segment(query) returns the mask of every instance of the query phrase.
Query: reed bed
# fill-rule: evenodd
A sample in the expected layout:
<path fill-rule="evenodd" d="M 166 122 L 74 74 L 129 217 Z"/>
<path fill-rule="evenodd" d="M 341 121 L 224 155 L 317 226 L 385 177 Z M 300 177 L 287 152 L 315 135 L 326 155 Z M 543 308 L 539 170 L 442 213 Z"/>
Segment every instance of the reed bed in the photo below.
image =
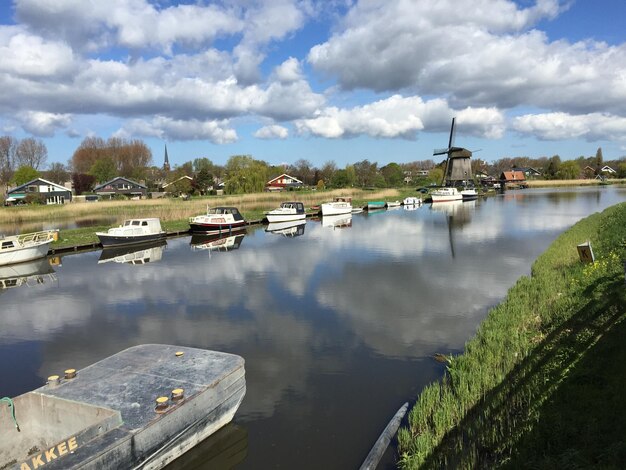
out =
<path fill-rule="evenodd" d="M 602 182 L 595 179 L 575 179 L 573 180 L 527 180 L 526 182 L 530 188 L 562 187 L 573 186 L 596 186 L 610 184 L 622 184 L 626 183 L 626 179 L 612 179 L 607 182 Z"/>
<path fill-rule="evenodd" d="M 531 277 L 521 277 L 500 305 L 491 310 L 462 355 L 448 355 L 446 374 L 442 380 L 425 388 L 410 413 L 408 425 L 399 431 L 400 466 L 405 469 L 426 468 L 583 468 L 594 466 L 617 469 L 626 457 L 626 444 L 622 439 L 626 425 L 626 411 L 619 399 L 626 373 L 612 375 L 597 352 L 603 345 L 619 357 L 626 356 L 626 342 L 612 331 L 626 326 L 626 294 L 623 265 L 626 261 L 626 202 L 582 220 L 558 238 L 533 264 Z M 578 259 L 576 245 L 591 240 L 596 257 L 596 263 L 584 265 Z M 601 406 L 591 406 L 600 399 Z"/>

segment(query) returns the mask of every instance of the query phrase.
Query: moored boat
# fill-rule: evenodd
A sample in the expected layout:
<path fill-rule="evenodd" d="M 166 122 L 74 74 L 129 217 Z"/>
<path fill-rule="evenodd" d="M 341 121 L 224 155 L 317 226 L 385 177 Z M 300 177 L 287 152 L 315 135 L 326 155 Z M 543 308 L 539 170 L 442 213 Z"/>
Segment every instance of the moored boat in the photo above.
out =
<path fill-rule="evenodd" d="M 193 232 L 198 232 L 210 234 L 235 231 L 245 229 L 247 223 L 237 208 L 233 207 L 217 207 L 213 208 L 207 208 L 206 214 L 196 216 L 189 219 L 190 230 Z"/>
<path fill-rule="evenodd" d="M 10 407 L 0 406 L 0 423 L 15 423 L 15 429 L 7 426 L 0 441 L 0 469 L 32 469 L 44 466 L 53 469 L 110 469 L 129 468 L 160 469 L 231 421 L 246 392 L 244 361 L 240 356 L 220 352 L 168 345 L 148 344 L 129 348 L 78 371 L 67 369 L 64 377 L 50 376 L 47 385 L 9 400 Z"/>
<path fill-rule="evenodd" d="M 454 187 L 443 187 L 438 189 L 431 192 L 432 203 L 441 202 L 446 202 L 451 201 L 462 200 L 462 196 L 460 192 Z"/>
<path fill-rule="evenodd" d="M 412 205 L 420 205 L 423 203 L 422 202 L 421 198 L 409 196 L 403 200 L 403 205 L 407 206 Z"/>
<path fill-rule="evenodd" d="M 321 211 L 323 216 L 337 215 L 346 214 L 351 214 L 352 210 L 351 198 L 347 197 L 336 197 L 333 202 L 325 203 L 321 204 Z"/>
<path fill-rule="evenodd" d="M 474 200 L 478 198 L 478 194 L 476 190 L 473 188 L 467 188 L 469 189 L 464 189 L 460 191 L 462 198 L 463 201 L 469 201 Z"/>
<path fill-rule="evenodd" d="M 0 238 L 0 266 L 8 265 L 18 263 L 34 260 L 46 256 L 49 250 L 49 245 L 54 241 L 58 234 L 57 230 L 51 230 L 47 231 L 43 231 L 3 237 Z"/>
<path fill-rule="evenodd" d="M 162 230 L 159 218 L 142 218 L 140 219 L 130 219 L 126 220 L 118 227 L 111 228 L 106 232 L 95 232 L 103 247 L 119 246 L 151 242 L 165 238 L 166 233 Z"/>
<path fill-rule="evenodd" d="M 298 220 L 302 220 L 306 218 L 305 208 L 303 202 L 282 202 L 280 207 L 271 211 L 265 213 L 267 219 L 269 223 L 284 222 Z"/>
<path fill-rule="evenodd" d="M 387 204 L 383 201 L 368 201 L 367 206 L 367 210 L 374 210 L 381 209 L 385 208 L 385 204 Z"/>
<path fill-rule="evenodd" d="M 396 200 L 397 201 L 391 201 L 386 203 L 386 207 L 389 208 L 394 208 L 399 207 L 401 206 L 401 202 Z"/>

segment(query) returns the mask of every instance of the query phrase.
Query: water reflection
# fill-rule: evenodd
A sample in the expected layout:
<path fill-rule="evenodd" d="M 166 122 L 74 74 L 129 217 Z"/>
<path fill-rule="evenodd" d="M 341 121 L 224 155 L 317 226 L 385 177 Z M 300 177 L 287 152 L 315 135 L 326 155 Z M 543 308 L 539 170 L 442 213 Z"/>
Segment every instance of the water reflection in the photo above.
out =
<path fill-rule="evenodd" d="M 298 220 L 296 221 L 276 222 L 267 224 L 265 231 L 271 233 L 281 235 L 288 237 L 293 237 L 302 236 L 305 230 L 306 220 Z"/>
<path fill-rule="evenodd" d="M 6 289 L 23 286 L 28 287 L 33 287 L 48 282 L 56 280 L 55 272 L 48 259 L 44 258 L 38 260 L 17 264 L 6 266 L 0 266 L 0 294 Z"/>
<path fill-rule="evenodd" d="M 223 233 L 210 235 L 198 234 L 192 235 L 190 243 L 192 249 L 195 250 L 220 251 L 229 251 L 239 249 L 240 246 L 246 234 L 246 230 L 242 231 L 238 231 L 236 235 L 227 235 Z"/>
<path fill-rule="evenodd" d="M 102 250 L 98 263 L 101 264 L 109 262 L 122 263 L 134 265 L 142 265 L 151 262 L 156 262 L 161 260 L 164 250 L 167 245 L 166 240 L 158 240 L 153 242 L 137 245 L 117 247 L 116 246 L 106 247 Z"/>
<path fill-rule="evenodd" d="M 322 217 L 322 226 L 331 228 L 335 229 L 348 228 L 352 226 L 352 214 L 342 214 L 340 215 L 331 215 Z"/>
<path fill-rule="evenodd" d="M 520 200 L 500 196 L 439 210 L 393 211 L 370 216 L 350 216 L 350 230 L 332 230 L 322 222 L 307 222 L 306 231 L 295 239 L 260 230 L 247 233 L 245 244 L 222 237 L 187 237 L 169 240 L 160 262 L 134 270 L 112 263 L 96 266 L 100 252 L 84 253 L 63 257 L 63 265 L 56 268 L 59 282 L 39 284 L 35 295 L 25 289 L 10 289 L 4 292 L 0 331 L 0 375 L 14 378 L 2 384 L 3 395 L 14 396 L 40 383 L 50 374 L 71 367 L 81 368 L 129 346 L 142 343 L 170 343 L 242 354 L 246 361 L 247 394 L 234 420 L 248 431 L 247 456 L 239 468 L 290 467 L 297 461 L 299 468 L 357 468 L 392 415 L 404 401 L 411 400 L 424 385 L 441 374 L 442 366 L 429 359 L 432 354 L 461 350 L 491 306 L 498 303 L 521 275 L 529 274 L 531 263 L 562 230 L 586 215 L 626 198 L 626 192 L 603 193 L 599 204 L 594 196 L 570 199 L 556 210 L 547 197 L 526 192 Z M 210 263 L 191 246 L 215 243 L 230 246 L 228 255 L 212 257 Z"/>

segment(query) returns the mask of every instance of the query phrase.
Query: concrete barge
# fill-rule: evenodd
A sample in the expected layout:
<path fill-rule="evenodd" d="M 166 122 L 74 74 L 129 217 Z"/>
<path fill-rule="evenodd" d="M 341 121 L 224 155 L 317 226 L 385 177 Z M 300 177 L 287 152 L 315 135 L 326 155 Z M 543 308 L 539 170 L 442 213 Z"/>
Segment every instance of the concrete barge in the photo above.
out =
<path fill-rule="evenodd" d="M 45 386 L 12 399 L 18 426 L 14 426 L 10 407 L 0 406 L 0 425 L 3 437 L 0 441 L 0 469 L 114 469 L 125 468 L 160 469 L 231 421 L 246 392 L 244 361 L 241 357 L 226 353 L 168 345 L 151 344 L 132 347 L 100 361 L 77 372 L 72 369 L 67 370 L 64 377 L 51 376 Z"/>

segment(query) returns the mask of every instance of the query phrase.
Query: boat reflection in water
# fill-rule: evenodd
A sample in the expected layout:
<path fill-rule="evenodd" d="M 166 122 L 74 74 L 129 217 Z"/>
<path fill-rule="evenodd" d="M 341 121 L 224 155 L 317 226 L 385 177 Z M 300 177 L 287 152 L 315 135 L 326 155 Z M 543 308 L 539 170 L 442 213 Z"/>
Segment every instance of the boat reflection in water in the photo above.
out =
<path fill-rule="evenodd" d="M 352 226 L 352 214 L 343 214 L 339 215 L 323 216 L 322 221 L 322 227 L 330 227 L 335 229 L 340 228 L 348 228 Z"/>
<path fill-rule="evenodd" d="M 229 470 L 234 468 L 243 462 L 247 456 L 248 444 L 248 432 L 244 427 L 234 424 L 231 422 L 218 431 L 172 462 L 166 468 L 166 470 Z"/>
<path fill-rule="evenodd" d="M 282 235 L 288 237 L 295 237 L 303 235 L 305 230 L 306 220 L 298 220 L 294 221 L 280 222 L 269 223 L 265 230 L 266 232 L 271 233 Z"/>
<path fill-rule="evenodd" d="M 148 243 L 144 243 L 140 245 L 136 245 L 115 247 L 104 247 L 97 264 L 110 262 L 123 263 L 135 265 L 142 265 L 147 263 L 160 261 L 167 242 L 163 239 Z"/>
<path fill-rule="evenodd" d="M 39 284 L 43 284 L 47 281 L 56 281 L 56 275 L 54 270 L 47 258 L 44 258 L 36 260 L 7 266 L 0 266 L 0 292 L 5 289 L 23 286 L 33 287 Z"/>
<path fill-rule="evenodd" d="M 239 248 L 246 233 L 245 228 L 243 232 L 241 230 L 236 233 L 229 236 L 225 233 L 209 235 L 196 234 L 192 235 L 190 243 L 192 250 L 224 251 L 231 251 Z"/>

